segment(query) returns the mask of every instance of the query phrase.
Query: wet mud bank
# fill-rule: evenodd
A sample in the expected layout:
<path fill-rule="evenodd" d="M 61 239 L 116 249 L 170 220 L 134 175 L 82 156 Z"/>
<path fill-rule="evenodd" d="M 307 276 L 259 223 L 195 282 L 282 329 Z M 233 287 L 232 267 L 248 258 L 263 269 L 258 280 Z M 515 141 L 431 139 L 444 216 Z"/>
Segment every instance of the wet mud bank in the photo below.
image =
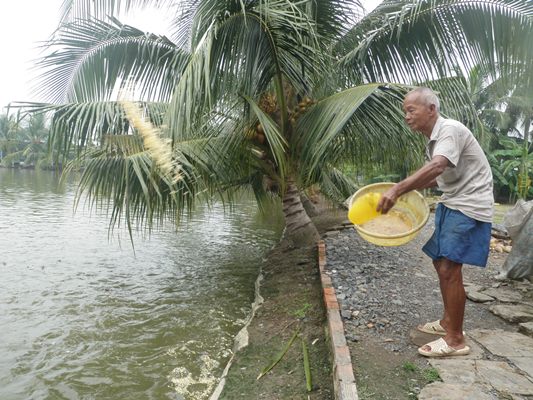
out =
<path fill-rule="evenodd" d="M 327 333 L 327 321 L 318 266 L 317 246 L 296 248 L 286 241 L 282 241 L 267 254 L 262 267 L 262 278 L 259 288 L 259 293 L 263 300 L 248 327 L 248 345 L 235 353 L 231 365 L 226 374 L 224 387 L 220 391 L 217 398 L 226 400 L 245 399 L 289 400 L 293 399 L 334 400 L 332 360 Z M 313 220 L 322 234 L 340 223 L 345 217 L 345 211 L 327 210 Z M 311 379 L 311 390 L 308 392 L 304 363 L 303 342 L 308 351 Z M 271 370 L 258 380 L 258 376 L 278 359 L 280 360 Z M 296 336 L 281 359 L 279 358 L 295 335 Z"/>

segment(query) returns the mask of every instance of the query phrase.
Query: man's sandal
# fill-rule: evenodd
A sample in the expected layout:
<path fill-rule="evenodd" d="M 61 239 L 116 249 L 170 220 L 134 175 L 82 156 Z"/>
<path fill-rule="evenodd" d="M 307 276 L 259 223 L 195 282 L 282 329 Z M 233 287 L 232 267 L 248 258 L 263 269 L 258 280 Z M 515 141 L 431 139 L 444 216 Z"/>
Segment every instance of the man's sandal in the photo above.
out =
<path fill-rule="evenodd" d="M 416 328 L 418 331 L 430 334 L 437 335 L 445 336 L 447 332 L 446 331 L 440 324 L 440 320 L 435 320 L 437 321 L 429 322 L 425 323 L 424 325 L 420 325 Z M 465 335 L 465 333 L 463 330 L 463 335 Z"/>
<path fill-rule="evenodd" d="M 418 351 L 420 354 L 426 357 L 440 357 L 461 356 L 466 355 L 470 353 L 470 347 L 465 345 L 465 347 L 460 349 L 456 349 L 448 345 L 442 337 L 436 340 L 426 344 L 426 345 L 419 348 Z M 425 350 L 422 348 L 426 346 L 430 346 L 430 350 Z"/>
<path fill-rule="evenodd" d="M 441 320 L 437 320 L 432 322 L 428 322 L 423 325 L 421 325 L 417 326 L 417 330 L 421 331 L 422 332 L 432 334 L 445 336 L 446 334 L 446 330 L 441 326 L 440 321 Z"/>

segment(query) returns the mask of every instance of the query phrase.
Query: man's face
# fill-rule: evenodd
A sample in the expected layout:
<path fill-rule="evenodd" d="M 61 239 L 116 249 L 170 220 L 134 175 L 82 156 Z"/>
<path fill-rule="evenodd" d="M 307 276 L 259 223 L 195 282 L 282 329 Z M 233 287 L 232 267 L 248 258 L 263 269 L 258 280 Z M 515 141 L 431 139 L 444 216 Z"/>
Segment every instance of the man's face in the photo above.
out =
<path fill-rule="evenodd" d="M 406 97 L 403 104 L 403 108 L 405 115 L 405 121 L 412 131 L 418 131 L 427 134 L 429 129 L 429 135 L 432 128 L 431 124 L 436 112 L 434 104 L 429 106 L 419 101 L 419 94 L 413 93 Z"/>

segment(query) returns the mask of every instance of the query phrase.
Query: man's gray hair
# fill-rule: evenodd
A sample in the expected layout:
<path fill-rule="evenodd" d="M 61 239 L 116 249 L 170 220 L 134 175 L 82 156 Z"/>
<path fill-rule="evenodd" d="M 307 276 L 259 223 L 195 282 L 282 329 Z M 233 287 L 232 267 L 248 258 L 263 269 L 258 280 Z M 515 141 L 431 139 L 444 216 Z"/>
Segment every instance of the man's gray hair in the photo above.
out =
<path fill-rule="evenodd" d="M 439 112 L 440 110 L 440 103 L 439 99 L 435 93 L 429 88 L 425 87 L 419 87 L 409 92 L 406 97 L 412 94 L 416 94 L 419 101 L 424 104 L 428 106 L 435 105 L 436 111 Z"/>

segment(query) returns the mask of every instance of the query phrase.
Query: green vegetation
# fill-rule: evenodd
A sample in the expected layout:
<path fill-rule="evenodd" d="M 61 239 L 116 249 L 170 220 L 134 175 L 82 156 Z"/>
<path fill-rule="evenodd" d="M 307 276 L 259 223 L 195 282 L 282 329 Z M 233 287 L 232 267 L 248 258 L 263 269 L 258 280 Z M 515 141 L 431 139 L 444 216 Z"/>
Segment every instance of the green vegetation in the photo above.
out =
<path fill-rule="evenodd" d="M 306 343 L 306 339 L 300 336 L 302 347 L 303 367 L 304 371 L 306 388 L 307 392 L 311 392 L 313 390 L 311 369 L 310 365 L 309 356 L 309 351 Z M 281 361 L 295 341 L 299 334 L 299 329 L 297 329 L 286 344 L 283 349 L 276 357 L 271 364 L 266 367 L 262 369 L 261 373 L 258 375 L 257 380 L 261 379 L 263 377 L 268 373 Z"/>
<path fill-rule="evenodd" d="M 119 223 L 122 217 L 129 223 L 149 227 L 166 217 L 174 221 L 197 201 L 208 201 L 216 197 L 231 202 L 235 193 L 243 187 L 253 191 L 260 205 L 272 195 L 283 201 L 288 234 L 296 244 L 316 243 L 317 231 L 301 205 L 300 193 L 315 185 L 327 196 L 339 202 L 354 191 L 354 179 L 340 172 L 342 167 L 350 164 L 358 172 L 369 168 L 381 174 L 404 174 L 421 164 L 421 137 L 406 130 L 400 104 L 408 85 L 428 85 L 439 91 L 448 115 L 473 125 L 477 115 L 457 65 L 468 69 L 477 66 L 485 77 L 509 76 L 523 82 L 532 64 L 533 3 L 510 0 L 462 1 L 404 0 L 384 3 L 362 20 L 357 0 L 286 1 L 185 0 L 164 2 L 171 12 L 177 12 L 173 38 L 147 33 L 121 23 L 113 16 L 139 2 L 99 1 L 90 7 L 80 1 L 65 2 L 62 22 L 43 61 L 42 93 L 48 95 L 51 103 L 30 105 L 33 111 L 51 113 L 50 143 L 60 156 L 75 148 L 84 166 L 80 194 L 88 194 L 97 207 L 112 207 L 112 224 Z M 139 111 L 126 113 L 119 97 L 136 102 Z M 163 169 L 159 150 L 166 146 L 172 162 Z M 143 1 L 143 5 L 163 6 L 157 1 Z"/>
<path fill-rule="evenodd" d="M 441 380 L 437 369 L 430 367 L 424 369 L 420 369 L 414 362 L 406 361 L 401 367 L 405 373 L 409 374 L 411 380 L 415 374 L 418 378 L 423 377 L 426 383 L 430 383 Z"/>
<path fill-rule="evenodd" d="M 407 361 L 402 365 L 402 369 L 406 372 L 414 372 L 418 370 L 418 367 L 413 363 L 409 361 Z"/>
<path fill-rule="evenodd" d="M 404 378 L 407 382 L 407 398 L 409 399 L 416 400 L 418 397 L 418 393 L 421 388 L 426 385 L 441 380 L 437 369 L 430 367 L 422 369 L 415 364 L 410 362 L 406 362 L 402 367 L 404 374 Z"/>
<path fill-rule="evenodd" d="M 301 319 L 305 318 L 306 315 L 308 311 L 312 309 L 312 305 L 311 304 L 306 302 L 306 303 L 303 304 L 302 307 L 293 312 L 293 315 L 298 318 Z"/>
<path fill-rule="evenodd" d="M 504 204 L 495 204 L 494 209 L 494 218 L 493 222 L 495 223 L 502 224 L 506 212 L 510 210 L 512 207 L 512 205 Z"/>
<path fill-rule="evenodd" d="M 387 357 L 379 361 L 375 360 L 372 364 L 365 364 L 366 368 L 371 367 L 379 377 L 373 382 L 366 377 L 358 380 L 357 384 L 359 396 L 361 400 L 389 399 L 390 398 L 416 400 L 421 389 L 428 384 L 441 380 L 437 370 L 432 367 L 422 368 L 413 361 L 406 361 L 392 369 L 387 368 L 381 365 L 392 362 Z M 370 373 L 365 370 L 365 373 Z"/>
<path fill-rule="evenodd" d="M 533 176 L 533 149 L 531 127 L 531 120 L 533 116 L 533 81 L 531 77 L 531 67 L 527 68 L 525 74 L 518 79 L 514 79 L 505 74 L 495 77 L 482 72 L 479 67 L 475 67 L 470 72 L 466 80 L 470 93 L 470 98 L 477 111 L 477 120 L 475 126 L 475 130 L 486 152 L 493 171 L 496 197 L 500 199 L 512 201 L 518 198 L 533 198 L 533 187 L 531 183 Z"/>
<path fill-rule="evenodd" d="M 281 360 L 285 355 L 297 337 L 299 332 L 298 328 L 293 334 L 282 350 L 278 353 L 276 357 L 269 365 L 262 369 L 260 374 L 258 375 L 257 380 L 261 379 L 264 376 L 276 366 Z"/>
<path fill-rule="evenodd" d="M 432 367 L 424 370 L 423 371 L 423 375 L 427 382 L 428 383 L 436 382 L 441 380 L 437 369 L 436 369 Z"/>
<path fill-rule="evenodd" d="M 51 164 L 47 146 L 48 134 L 48 130 L 45 124 L 45 118 L 43 114 L 29 115 L 23 115 L 20 111 L 15 114 L 6 114 L 0 115 L 0 164 L 5 167 L 16 166 L 28 167 L 32 168 L 37 167 L 49 167 Z"/>

